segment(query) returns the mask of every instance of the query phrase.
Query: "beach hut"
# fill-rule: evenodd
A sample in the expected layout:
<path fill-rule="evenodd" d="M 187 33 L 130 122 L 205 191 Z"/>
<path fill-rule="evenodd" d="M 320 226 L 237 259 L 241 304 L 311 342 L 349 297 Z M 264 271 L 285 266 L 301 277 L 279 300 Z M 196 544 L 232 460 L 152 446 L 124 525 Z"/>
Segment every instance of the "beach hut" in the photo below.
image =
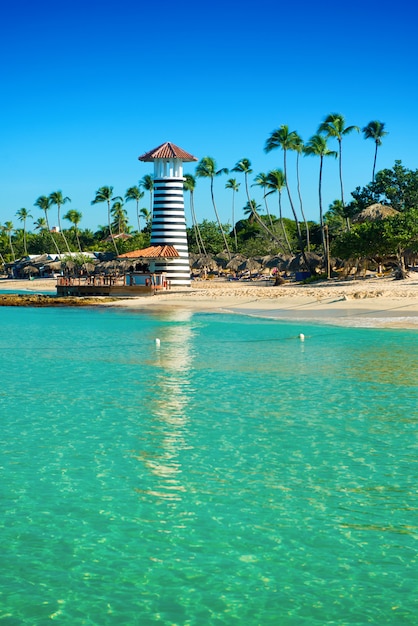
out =
<path fill-rule="evenodd" d="M 178 253 L 177 257 L 155 259 L 155 270 L 167 273 L 167 278 L 172 286 L 190 286 L 190 267 L 184 206 L 183 175 L 183 163 L 197 161 L 198 159 L 169 141 L 138 157 L 141 162 L 154 162 L 154 180 L 153 209 L 151 235 L 151 246 L 162 246 L 173 247 Z"/>
<path fill-rule="evenodd" d="M 397 210 L 390 206 L 379 203 L 374 203 L 361 211 L 353 218 L 353 222 L 360 223 L 370 221 L 379 221 L 398 214 L 399 213 Z"/>

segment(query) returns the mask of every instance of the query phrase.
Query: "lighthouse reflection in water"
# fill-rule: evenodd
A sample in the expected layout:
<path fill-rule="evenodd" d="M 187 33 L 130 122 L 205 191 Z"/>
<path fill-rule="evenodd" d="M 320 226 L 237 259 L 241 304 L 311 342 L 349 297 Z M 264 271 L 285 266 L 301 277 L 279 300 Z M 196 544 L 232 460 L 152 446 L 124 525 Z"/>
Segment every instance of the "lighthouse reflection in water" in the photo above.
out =
<path fill-rule="evenodd" d="M 152 413 L 150 425 L 159 437 L 159 444 L 151 455 L 145 454 L 141 458 L 146 468 L 159 480 L 145 493 L 167 500 L 180 500 L 185 488 L 182 482 L 182 474 L 184 470 L 181 459 L 181 452 L 189 448 L 187 438 L 188 424 L 190 412 L 188 411 L 192 394 L 192 384 L 190 378 L 190 372 L 192 364 L 191 343 L 193 333 L 190 312 L 180 311 L 171 314 L 165 321 L 170 322 L 159 331 L 159 336 L 155 340 L 155 353 L 154 362 L 156 373 L 153 398 L 151 404 Z"/>

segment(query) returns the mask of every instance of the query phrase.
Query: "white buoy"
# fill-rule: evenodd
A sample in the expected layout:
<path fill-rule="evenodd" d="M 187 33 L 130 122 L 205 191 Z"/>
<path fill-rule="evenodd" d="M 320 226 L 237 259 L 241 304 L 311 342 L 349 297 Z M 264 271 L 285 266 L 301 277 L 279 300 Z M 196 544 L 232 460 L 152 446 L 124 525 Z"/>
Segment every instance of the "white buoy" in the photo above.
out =
<path fill-rule="evenodd" d="M 302 341 L 302 343 L 305 339 L 305 335 L 302 333 L 300 333 L 299 336 L 300 341 Z"/>
<path fill-rule="evenodd" d="M 160 339 L 158 338 L 156 338 L 155 341 L 156 346 L 159 347 L 160 345 Z"/>

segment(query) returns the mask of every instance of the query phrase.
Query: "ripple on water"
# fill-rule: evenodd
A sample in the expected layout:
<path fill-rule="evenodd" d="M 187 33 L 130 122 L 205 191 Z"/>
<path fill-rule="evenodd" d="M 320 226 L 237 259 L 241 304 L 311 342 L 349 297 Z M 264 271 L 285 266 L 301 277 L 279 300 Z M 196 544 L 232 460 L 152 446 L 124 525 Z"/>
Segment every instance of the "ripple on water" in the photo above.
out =
<path fill-rule="evenodd" d="M 0 341 L 4 367 L 0 392 L 2 497 L 1 514 L 4 565 L 0 575 L 0 615 L 5 624 L 100 624 L 291 625 L 306 624 L 415 624 L 418 610 L 417 513 L 417 338 L 414 333 L 304 325 L 305 343 L 298 342 L 299 325 L 223 315 L 198 315 L 180 319 L 110 311 L 21 309 L 17 313 L 3 310 Z"/>

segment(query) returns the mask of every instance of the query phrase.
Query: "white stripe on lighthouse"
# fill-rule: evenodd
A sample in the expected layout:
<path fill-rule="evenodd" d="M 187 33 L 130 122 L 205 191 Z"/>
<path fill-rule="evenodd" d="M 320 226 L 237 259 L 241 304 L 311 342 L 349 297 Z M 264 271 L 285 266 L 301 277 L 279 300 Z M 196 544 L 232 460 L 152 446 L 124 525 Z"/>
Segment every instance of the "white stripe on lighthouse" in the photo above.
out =
<path fill-rule="evenodd" d="M 190 269 L 184 207 L 183 178 L 155 178 L 154 183 L 153 212 L 151 239 L 151 245 L 170 245 L 175 247 L 179 254 L 179 258 L 168 260 L 160 260 L 155 263 L 155 269 L 166 273 L 168 279 L 173 286 L 190 286 Z"/>

